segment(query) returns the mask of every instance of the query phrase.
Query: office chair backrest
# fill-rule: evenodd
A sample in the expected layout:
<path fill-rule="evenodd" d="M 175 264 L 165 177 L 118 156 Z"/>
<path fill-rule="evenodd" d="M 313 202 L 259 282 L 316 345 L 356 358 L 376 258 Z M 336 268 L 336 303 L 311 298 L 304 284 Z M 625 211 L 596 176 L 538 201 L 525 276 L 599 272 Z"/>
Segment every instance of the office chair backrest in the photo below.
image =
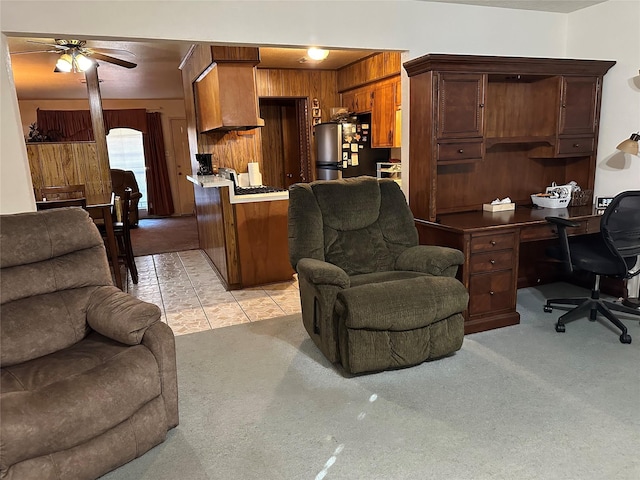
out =
<path fill-rule="evenodd" d="M 626 277 L 632 276 L 628 271 L 636 264 L 636 259 L 640 253 L 640 190 L 622 192 L 615 197 L 605 211 L 601 219 L 601 231 L 606 244 L 612 253 L 620 259 L 621 276 Z"/>

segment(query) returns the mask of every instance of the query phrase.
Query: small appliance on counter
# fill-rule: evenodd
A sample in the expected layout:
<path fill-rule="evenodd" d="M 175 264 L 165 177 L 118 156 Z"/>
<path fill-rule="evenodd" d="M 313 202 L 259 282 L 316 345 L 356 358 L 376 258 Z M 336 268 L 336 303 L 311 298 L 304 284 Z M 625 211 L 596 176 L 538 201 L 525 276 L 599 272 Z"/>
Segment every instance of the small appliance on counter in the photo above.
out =
<path fill-rule="evenodd" d="M 195 155 L 199 165 L 197 175 L 212 175 L 213 173 L 212 158 L 212 154 L 208 153 L 198 153 Z"/>

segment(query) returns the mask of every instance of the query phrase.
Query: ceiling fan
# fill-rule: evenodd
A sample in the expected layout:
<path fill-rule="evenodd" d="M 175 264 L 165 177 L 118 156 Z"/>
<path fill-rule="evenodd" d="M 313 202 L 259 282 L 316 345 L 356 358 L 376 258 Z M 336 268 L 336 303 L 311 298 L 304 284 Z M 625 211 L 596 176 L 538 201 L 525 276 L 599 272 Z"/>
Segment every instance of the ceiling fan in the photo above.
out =
<path fill-rule="evenodd" d="M 87 41 L 81 40 L 55 39 L 55 43 L 49 43 L 32 40 L 27 40 L 27 42 L 53 47 L 55 49 L 18 52 L 12 54 L 54 53 L 61 55 L 55 65 L 54 72 L 83 72 L 92 67 L 95 63 L 92 58 L 127 68 L 134 68 L 138 65 L 100 52 L 92 48 L 85 47 Z M 126 50 L 122 50 L 106 48 L 100 48 L 100 50 L 115 52 L 121 52 L 133 55 L 133 53 Z"/>

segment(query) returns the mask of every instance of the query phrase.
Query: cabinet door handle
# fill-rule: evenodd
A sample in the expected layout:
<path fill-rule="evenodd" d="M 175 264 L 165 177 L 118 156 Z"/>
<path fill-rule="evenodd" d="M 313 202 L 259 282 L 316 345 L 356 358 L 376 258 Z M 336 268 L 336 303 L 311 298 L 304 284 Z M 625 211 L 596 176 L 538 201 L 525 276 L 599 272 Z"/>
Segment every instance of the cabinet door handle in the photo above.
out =
<path fill-rule="evenodd" d="M 493 296 L 494 295 L 494 291 L 490 291 L 489 294 Z"/>
<path fill-rule="evenodd" d="M 458 153 L 462 153 L 460 154 L 464 153 L 464 150 L 462 149 L 460 149 L 459 148 Z"/>
<path fill-rule="evenodd" d="M 496 242 L 493 240 L 491 240 L 490 243 L 493 247 L 494 246 L 496 245 Z"/>
<path fill-rule="evenodd" d="M 481 108 L 484 108 L 485 104 L 484 106 L 484 103 L 483 103 L 479 104 L 480 109 Z"/>
<path fill-rule="evenodd" d="M 561 104 L 562 108 L 566 108 L 566 104 L 562 104 L 562 106 Z"/>
<path fill-rule="evenodd" d="M 492 259 L 491 259 L 489 263 L 493 265 L 497 262 L 496 261 Z"/>

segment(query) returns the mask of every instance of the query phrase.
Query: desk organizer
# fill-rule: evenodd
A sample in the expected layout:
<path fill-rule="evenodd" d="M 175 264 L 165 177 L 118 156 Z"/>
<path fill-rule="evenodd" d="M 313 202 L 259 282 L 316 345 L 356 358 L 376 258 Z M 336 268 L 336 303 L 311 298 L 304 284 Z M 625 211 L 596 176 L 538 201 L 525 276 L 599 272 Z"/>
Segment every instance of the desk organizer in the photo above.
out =
<path fill-rule="evenodd" d="M 532 194 L 531 199 L 533 204 L 539 207 L 546 208 L 564 208 L 568 206 L 571 200 L 572 196 L 560 197 L 548 197 L 540 196 L 536 194 Z"/>
<path fill-rule="evenodd" d="M 483 211 L 494 212 L 514 210 L 515 210 L 515 203 L 509 203 L 507 204 L 483 204 Z"/>
<path fill-rule="evenodd" d="M 593 190 L 587 190 L 573 191 L 571 201 L 569 206 L 583 206 L 588 205 L 592 203 Z"/>

